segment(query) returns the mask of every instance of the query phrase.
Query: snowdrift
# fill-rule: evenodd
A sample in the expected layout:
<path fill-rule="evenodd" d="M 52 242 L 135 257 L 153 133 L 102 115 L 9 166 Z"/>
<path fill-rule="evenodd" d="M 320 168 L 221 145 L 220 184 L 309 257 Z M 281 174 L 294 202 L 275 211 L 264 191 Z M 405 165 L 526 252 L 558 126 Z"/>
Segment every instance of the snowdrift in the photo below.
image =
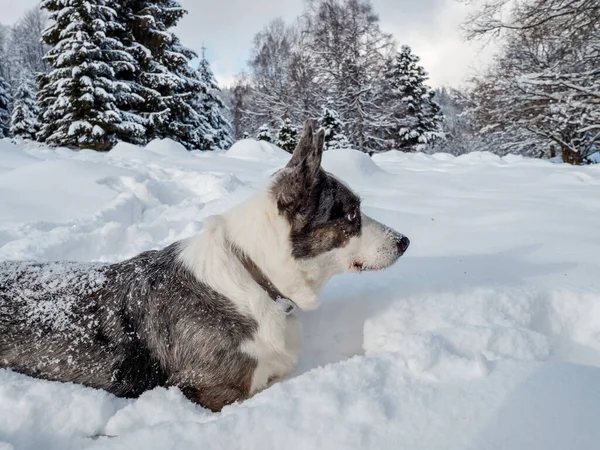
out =
<path fill-rule="evenodd" d="M 352 150 L 326 151 L 323 166 L 353 186 L 362 197 L 364 210 L 412 238 L 409 252 L 388 271 L 333 278 L 323 293 L 323 306 L 315 312 L 301 313 L 305 338 L 300 364 L 292 378 L 216 415 L 187 401 L 178 389 L 155 389 L 136 399 L 118 399 L 103 391 L 33 379 L 0 369 L 0 450 L 257 448 L 264 449 L 420 449 L 596 450 L 600 441 L 600 260 L 600 238 L 598 234 L 600 167 L 576 167 L 517 157 L 497 158 L 484 153 L 461 156 L 390 153 L 368 156 Z M 0 259 L 117 261 L 202 231 L 204 219 L 246 199 L 288 160 L 290 155 L 270 144 L 248 140 L 238 142 L 227 152 L 187 152 L 172 141 L 154 141 L 144 148 L 121 144 L 107 154 L 0 142 Z"/>
<path fill-rule="evenodd" d="M 251 139 L 244 139 L 237 142 L 226 152 L 226 156 L 233 158 L 244 159 L 259 160 L 263 161 L 275 159 L 284 160 L 288 160 L 291 156 L 288 152 L 266 141 L 259 141 Z"/>

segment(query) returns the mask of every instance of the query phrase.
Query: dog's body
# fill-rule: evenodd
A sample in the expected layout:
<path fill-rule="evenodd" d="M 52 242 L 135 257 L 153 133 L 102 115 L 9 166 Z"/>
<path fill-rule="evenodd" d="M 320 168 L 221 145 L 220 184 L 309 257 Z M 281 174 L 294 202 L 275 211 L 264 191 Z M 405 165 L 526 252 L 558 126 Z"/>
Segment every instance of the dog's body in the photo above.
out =
<path fill-rule="evenodd" d="M 407 238 L 360 213 L 360 201 L 345 185 L 320 168 L 324 135 L 313 136 L 313 123 L 308 123 L 301 141 L 288 165 L 275 176 L 268 188 L 223 215 L 208 220 L 205 233 L 157 251 L 146 252 L 127 261 L 110 265 L 56 263 L 0 262 L 0 366 L 48 380 L 70 381 L 106 390 L 120 396 L 133 397 L 157 386 L 179 386 L 187 397 L 212 410 L 245 398 L 290 374 L 297 361 L 301 331 L 297 319 L 288 313 L 290 302 L 305 310 L 317 308 L 320 291 L 333 275 L 347 271 L 384 269 L 397 260 L 409 246 Z"/>

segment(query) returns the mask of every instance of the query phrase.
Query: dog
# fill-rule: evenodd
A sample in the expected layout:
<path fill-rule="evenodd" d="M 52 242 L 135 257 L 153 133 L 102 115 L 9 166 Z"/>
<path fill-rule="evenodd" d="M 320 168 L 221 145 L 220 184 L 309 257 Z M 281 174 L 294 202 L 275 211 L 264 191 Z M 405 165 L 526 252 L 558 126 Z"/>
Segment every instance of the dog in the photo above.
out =
<path fill-rule="evenodd" d="M 149 251 L 117 264 L 0 261 L 0 367 L 41 379 L 76 383 L 105 390 L 117 396 L 131 398 L 158 386 L 177 386 L 187 398 L 215 412 L 230 404 L 242 401 L 289 375 L 296 365 L 300 347 L 301 327 L 293 311 L 317 309 L 321 292 L 329 278 L 339 273 L 386 269 L 402 256 L 410 244 L 408 238 L 362 213 L 359 198 L 348 186 L 321 168 L 324 139 L 323 131 L 316 133 L 316 123 L 310 119 L 288 164 L 271 177 L 268 184 L 249 199 L 221 215 L 207 219 L 204 233 L 155 251 Z"/>

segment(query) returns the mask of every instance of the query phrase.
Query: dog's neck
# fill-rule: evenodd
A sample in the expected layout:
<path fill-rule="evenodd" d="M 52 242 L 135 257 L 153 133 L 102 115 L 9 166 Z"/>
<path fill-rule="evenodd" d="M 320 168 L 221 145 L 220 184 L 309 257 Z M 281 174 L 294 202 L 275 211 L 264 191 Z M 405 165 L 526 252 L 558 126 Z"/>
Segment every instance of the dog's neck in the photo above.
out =
<path fill-rule="evenodd" d="M 262 189 L 247 200 L 222 215 L 222 223 L 225 229 L 225 235 L 233 240 L 261 269 L 264 273 L 285 297 L 294 301 L 302 310 L 310 310 L 318 307 L 321 290 L 325 283 L 323 271 L 315 270 L 311 267 L 305 268 L 302 263 L 293 258 L 290 238 L 290 226 L 285 218 L 280 215 L 275 202 L 271 197 L 268 189 Z"/>
<path fill-rule="evenodd" d="M 292 314 L 298 306 L 293 301 L 285 297 L 254 261 L 239 247 L 229 239 L 227 239 L 227 244 L 233 254 L 247 271 L 252 278 L 267 294 L 273 301 L 279 304 L 287 315 Z"/>
<path fill-rule="evenodd" d="M 227 262 L 231 260 L 231 252 L 227 244 L 228 238 L 233 242 L 260 267 L 265 276 L 275 285 L 285 298 L 291 299 L 301 310 L 312 310 L 319 306 L 319 296 L 325 284 L 334 274 L 321 265 L 308 265 L 296 260 L 292 256 L 289 224 L 279 213 L 267 189 L 260 191 L 244 202 L 221 215 L 208 218 L 204 221 L 205 229 L 203 233 L 182 243 L 181 260 L 201 281 L 206 282 L 215 289 L 229 286 L 227 296 L 242 299 L 248 295 L 246 288 L 257 283 L 240 264 L 243 273 L 233 272 Z"/>

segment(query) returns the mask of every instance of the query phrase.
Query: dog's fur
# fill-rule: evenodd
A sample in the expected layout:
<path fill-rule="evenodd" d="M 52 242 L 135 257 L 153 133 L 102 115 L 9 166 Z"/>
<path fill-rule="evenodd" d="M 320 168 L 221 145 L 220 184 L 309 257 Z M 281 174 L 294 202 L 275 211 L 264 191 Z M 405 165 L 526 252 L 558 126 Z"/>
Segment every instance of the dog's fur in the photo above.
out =
<path fill-rule="evenodd" d="M 247 201 L 220 216 L 209 219 L 204 234 L 174 244 L 162 250 L 145 252 L 127 261 L 110 265 L 61 263 L 0 262 L 0 367 L 45 379 L 76 383 L 104 389 L 119 396 L 134 397 L 156 386 L 178 386 L 188 398 L 214 411 L 245 398 L 290 374 L 295 365 L 299 349 L 300 328 L 297 319 L 271 298 L 232 252 L 231 242 L 249 256 L 274 286 L 303 310 L 317 308 L 321 290 L 331 277 L 342 272 L 383 269 L 394 263 L 409 246 L 407 238 L 361 213 L 359 198 L 344 184 L 320 168 L 324 132 L 313 135 L 314 123 L 308 120 L 301 140 L 288 165 L 273 176 L 268 186 Z"/>

